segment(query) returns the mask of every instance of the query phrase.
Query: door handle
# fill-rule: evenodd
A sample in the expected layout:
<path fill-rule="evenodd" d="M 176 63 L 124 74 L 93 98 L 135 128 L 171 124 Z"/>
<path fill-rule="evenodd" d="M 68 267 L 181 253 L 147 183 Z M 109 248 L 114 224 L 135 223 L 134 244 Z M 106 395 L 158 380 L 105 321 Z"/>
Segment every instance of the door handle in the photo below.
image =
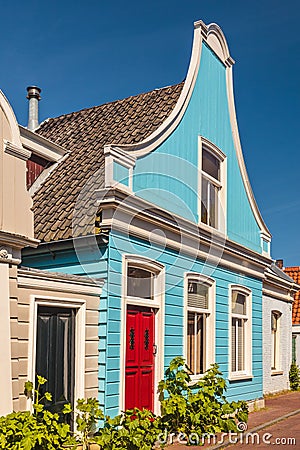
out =
<path fill-rule="evenodd" d="M 155 344 L 153 344 L 153 355 L 155 356 L 157 353 L 157 345 Z"/>

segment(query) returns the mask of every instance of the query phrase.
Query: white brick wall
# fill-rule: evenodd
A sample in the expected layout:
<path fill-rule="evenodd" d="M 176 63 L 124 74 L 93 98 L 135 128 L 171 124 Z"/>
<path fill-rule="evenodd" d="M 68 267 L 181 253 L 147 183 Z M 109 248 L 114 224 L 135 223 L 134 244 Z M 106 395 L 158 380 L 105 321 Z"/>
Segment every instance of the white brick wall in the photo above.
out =
<path fill-rule="evenodd" d="M 297 325 L 292 327 L 293 335 L 297 336 L 296 337 L 296 363 L 299 367 L 300 365 L 300 325 Z"/>
<path fill-rule="evenodd" d="M 292 355 L 292 307 L 291 303 L 280 300 L 264 295 L 263 298 L 263 390 L 264 394 L 278 392 L 289 388 L 289 372 Z M 279 349 L 280 366 L 277 374 L 272 374 L 271 365 L 271 310 L 279 311 L 281 314 L 279 325 L 280 342 Z"/>

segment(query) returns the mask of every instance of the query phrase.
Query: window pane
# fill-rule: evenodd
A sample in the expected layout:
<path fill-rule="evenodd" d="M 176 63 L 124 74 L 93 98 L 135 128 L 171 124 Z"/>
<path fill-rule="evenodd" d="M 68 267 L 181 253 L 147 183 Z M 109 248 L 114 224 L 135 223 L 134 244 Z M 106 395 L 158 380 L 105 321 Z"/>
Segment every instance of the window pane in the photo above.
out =
<path fill-rule="evenodd" d="M 217 215 L 218 207 L 218 188 L 211 183 L 208 184 L 210 184 L 209 195 L 209 225 L 213 227 L 217 227 L 218 213 Z"/>
<path fill-rule="evenodd" d="M 129 296 L 142 298 L 149 299 L 153 299 L 153 287 L 154 275 L 153 273 L 143 269 L 134 267 L 128 267 L 127 288 L 127 295 Z"/>
<path fill-rule="evenodd" d="M 201 222 L 208 224 L 208 181 L 204 178 L 202 178 L 201 197 Z"/>
<path fill-rule="evenodd" d="M 195 345 L 194 320 L 194 313 L 189 312 L 188 315 L 187 337 L 187 364 L 193 374 L 195 373 L 195 367 L 194 363 L 195 359 L 194 354 Z"/>
<path fill-rule="evenodd" d="M 277 314 L 273 313 L 271 313 L 271 330 L 273 331 L 277 331 Z"/>
<path fill-rule="evenodd" d="M 208 309 L 208 286 L 202 283 L 194 281 L 189 281 L 188 284 L 188 306 L 191 307 L 197 308 Z"/>
<path fill-rule="evenodd" d="M 296 335 L 293 335 L 292 338 L 292 362 L 295 363 L 296 363 L 296 337 L 297 339 Z"/>
<path fill-rule="evenodd" d="M 196 346 L 197 351 L 196 362 L 196 373 L 199 374 L 203 373 L 204 365 L 204 328 L 203 323 L 204 321 L 203 314 L 197 314 L 196 321 L 196 335 L 197 339 Z"/>
<path fill-rule="evenodd" d="M 204 315 L 192 312 L 188 312 L 187 337 L 187 364 L 193 374 L 199 374 L 204 372 Z"/>
<path fill-rule="evenodd" d="M 237 369 L 237 362 L 236 353 L 237 355 L 236 348 L 236 321 L 238 320 L 233 318 L 232 321 L 232 333 L 231 354 L 231 358 L 232 370 L 234 373 Z"/>
<path fill-rule="evenodd" d="M 272 331 L 271 338 L 271 369 L 276 369 L 276 333 L 273 329 Z"/>
<path fill-rule="evenodd" d="M 232 370 L 233 372 L 238 371 L 245 371 L 244 344 L 244 319 L 232 318 L 232 346 L 231 353 L 232 351 L 231 358 Z"/>
<path fill-rule="evenodd" d="M 244 320 L 242 319 L 237 319 L 238 323 L 238 329 L 237 327 L 238 333 L 238 369 L 239 371 L 243 371 L 244 369 Z"/>
<path fill-rule="evenodd" d="M 237 314 L 246 315 L 246 296 L 243 294 L 237 292 L 233 292 L 232 295 L 232 313 Z"/>
<path fill-rule="evenodd" d="M 214 156 L 209 152 L 207 150 L 203 149 L 202 154 L 202 170 L 211 176 L 218 180 L 220 180 L 220 161 Z"/>

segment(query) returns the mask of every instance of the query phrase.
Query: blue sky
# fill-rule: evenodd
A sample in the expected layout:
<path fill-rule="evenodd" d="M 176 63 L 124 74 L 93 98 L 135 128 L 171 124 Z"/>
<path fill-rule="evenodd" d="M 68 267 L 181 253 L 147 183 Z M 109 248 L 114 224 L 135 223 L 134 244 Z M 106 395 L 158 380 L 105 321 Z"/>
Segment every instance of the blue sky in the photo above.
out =
<path fill-rule="evenodd" d="M 300 35 L 299 31 L 300 7 L 298 0 L 265 0 L 246 2 L 239 0 L 199 0 L 105 1 L 101 0 L 13 1 L 1 3 L 0 53 L 1 57 L 0 88 L 11 102 L 19 122 L 26 126 L 27 116 L 26 85 L 36 84 L 42 88 L 42 100 L 40 104 L 40 120 L 180 82 L 185 77 L 190 57 L 194 21 L 201 19 L 206 23 L 215 22 L 221 26 L 227 38 L 231 54 L 235 60 L 234 73 L 235 98 L 241 139 L 249 175 L 260 210 L 273 236 L 272 258 L 283 258 L 286 265 L 300 265 L 300 175 L 300 140 L 299 135 L 300 121 Z"/>

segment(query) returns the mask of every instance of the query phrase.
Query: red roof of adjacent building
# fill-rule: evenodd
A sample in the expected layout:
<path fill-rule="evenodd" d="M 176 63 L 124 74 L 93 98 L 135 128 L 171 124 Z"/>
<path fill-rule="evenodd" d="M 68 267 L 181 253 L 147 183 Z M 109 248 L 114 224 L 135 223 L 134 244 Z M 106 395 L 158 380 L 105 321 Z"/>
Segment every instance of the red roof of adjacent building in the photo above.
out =
<path fill-rule="evenodd" d="M 300 325 L 300 291 L 299 291 L 295 293 L 292 311 L 292 324 L 295 325 Z M 297 267 L 288 267 L 284 268 L 284 272 L 292 278 L 293 278 L 296 283 L 300 285 L 300 266 L 295 266 Z"/>

